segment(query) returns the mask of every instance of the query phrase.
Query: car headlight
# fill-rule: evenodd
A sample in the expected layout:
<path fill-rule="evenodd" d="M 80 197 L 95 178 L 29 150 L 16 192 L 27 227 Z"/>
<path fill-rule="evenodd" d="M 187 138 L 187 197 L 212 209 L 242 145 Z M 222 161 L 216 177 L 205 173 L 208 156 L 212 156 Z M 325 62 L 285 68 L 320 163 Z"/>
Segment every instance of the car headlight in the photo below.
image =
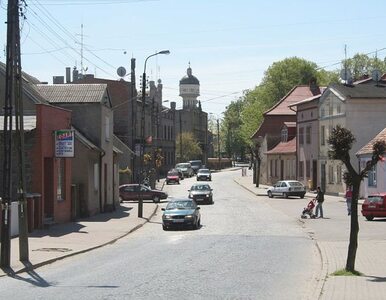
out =
<path fill-rule="evenodd" d="M 170 219 L 173 217 L 170 215 L 164 215 L 163 218 L 166 219 Z"/>
<path fill-rule="evenodd" d="M 210 198 L 210 194 L 206 194 L 207 199 L 209 196 Z"/>
<path fill-rule="evenodd" d="M 185 218 L 190 219 L 194 217 L 194 215 L 186 215 Z"/>

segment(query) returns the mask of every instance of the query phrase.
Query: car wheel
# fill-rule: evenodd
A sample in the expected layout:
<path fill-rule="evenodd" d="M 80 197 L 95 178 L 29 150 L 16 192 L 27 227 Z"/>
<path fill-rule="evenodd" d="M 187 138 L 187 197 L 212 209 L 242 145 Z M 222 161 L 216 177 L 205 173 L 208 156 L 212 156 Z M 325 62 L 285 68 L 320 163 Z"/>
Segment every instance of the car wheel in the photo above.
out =
<path fill-rule="evenodd" d="M 270 191 L 266 192 L 268 193 L 268 197 L 271 198 L 273 198 L 272 192 Z"/>
<path fill-rule="evenodd" d="M 159 203 L 160 201 L 160 197 L 158 196 L 154 196 L 153 201 L 155 203 Z"/>
<path fill-rule="evenodd" d="M 305 194 L 302 194 L 300 197 L 302 200 L 305 196 Z"/>
<path fill-rule="evenodd" d="M 123 201 L 122 197 L 119 197 L 120 203 L 123 203 Z"/>
<path fill-rule="evenodd" d="M 283 193 L 283 197 L 286 198 L 288 198 L 288 194 L 287 193 Z"/>
<path fill-rule="evenodd" d="M 199 229 L 201 227 L 200 220 L 201 219 L 199 219 L 196 224 L 195 227 L 195 229 Z"/>
<path fill-rule="evenodd" d="M 163 230 L 166 231 L 168 230 L 168 227 L 164 225 L 162 225 Z"/>
<path fill-rule="evenodd" d="M 365 218 L 369 221 L 371 221 L 375 218 L 372 216 L 367 216 Z"/>

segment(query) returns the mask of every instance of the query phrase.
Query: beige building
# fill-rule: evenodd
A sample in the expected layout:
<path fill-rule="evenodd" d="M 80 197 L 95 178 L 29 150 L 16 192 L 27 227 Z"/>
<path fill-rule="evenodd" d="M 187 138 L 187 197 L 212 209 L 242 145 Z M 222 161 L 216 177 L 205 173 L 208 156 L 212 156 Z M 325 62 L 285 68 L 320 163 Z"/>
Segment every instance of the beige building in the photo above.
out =
<path fill-rule="evenodd" d="M 345 192 L 345 185 L 342 179 L 344 171 L 344 167 L 340 161 L 330 160 L 328 156 L 329 146 L 327 140 L 333 128 L 339 125 L 350 130 L 356 139 L 350 153 L 351 162 L 354 168 L 358 169 L 359 163 L 355 154 L 375 136 L 386 127 L 386 86 L 375 84 L 348 85 L 336 84 L 330 85 L 325 91 L 320 98 L 319 107 L 319 133 L 320 137 L 319 168 L 319 174 L 322 189 L 329 194 L 337 194 Z"/>

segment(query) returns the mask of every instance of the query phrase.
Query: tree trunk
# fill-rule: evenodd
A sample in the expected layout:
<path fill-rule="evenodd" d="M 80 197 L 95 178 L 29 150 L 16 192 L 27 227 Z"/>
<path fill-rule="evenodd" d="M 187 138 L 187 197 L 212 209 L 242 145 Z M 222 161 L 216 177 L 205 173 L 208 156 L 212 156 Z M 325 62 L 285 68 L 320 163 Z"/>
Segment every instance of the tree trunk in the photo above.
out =
<path fill-rule="evenodd" d="M 359 190 L 360 180 L 358 183 L 354 183 L 352 196 L 351 211 L 351 221 L 350 236 L 346 266 L 345 270 L 351 272 L 355 271 L 355 265 L 356 255 L 358 244 L 359 223 L 358 220 L 358 204 Z"/>

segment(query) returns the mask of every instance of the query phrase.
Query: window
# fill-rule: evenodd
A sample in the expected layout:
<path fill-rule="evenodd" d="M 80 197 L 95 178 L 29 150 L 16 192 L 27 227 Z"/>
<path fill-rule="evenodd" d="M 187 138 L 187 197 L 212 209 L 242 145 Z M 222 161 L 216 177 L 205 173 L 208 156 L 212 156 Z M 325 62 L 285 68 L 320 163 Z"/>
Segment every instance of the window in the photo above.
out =
<path fill-rule="evenodd" d="M 376 187 L 377 183 L 376 164 L 368 173 L 368 186 L 371 187 Z"/>
<path fill-rule="evenodd" d="M 302 178 L 304 177 L 304 163 L 303 161 L 299 161 L 299 177 Z"/>
<path fill-rule="evenodd" d="M 97 191 L 98 191 L 99 187 L 99 166 L 98 164 L 94 164 L 94 190 Z"/>
<path fill-rule="evenodd" d="M 106 141 L 110 141 L 110 124 L 109 121 L 110 123 L 109 119 L 110 121 L 109 117 L 106 116 L 105 119 L 105 139 Z"/>
<path fill-rule="evenodd" d="M 288 140 L 288 128 L 286 127 L 282 129 L 281 134 L 281 141 L 283 142 L 287 142 Z"/>
<path fill-rule="evenodd" d="M 310 162 L 308 159 L 306 162 L 306 178 L 310 178 Z"/>
<path fill-rule="evenodd" d="M 341 105 L 339 104 L 337 104 L 337 114 L 340 114 L 341 112 Z"/>
<path fill-rule="evenodd" d="M 325 126 L 321 126 L 321 145 L 325 145 Z"/>
<path fill-rule="evenodd" d="M 302 127 L 303 128 L 299 128 L 299 144 L 302 145 L 304 144 L 304 128 Z"/>
<path fill-rule="evenodd" d="M 277 177 L 278 171 L 277 173 L 278 169 L 277 171 L 278 165 L 278 161 L 279 160 L 275 159 L 274 176 Z"/>
<path fill-rule="evenodd" d="M 328 170 L 328 182 L 331 184 L 335 183 L 334 182 L 334 169 L 332 165 L 329 165 Z"/>
<path fill-rule="evenodd" d="M 329 105 L 329 116 L 332 116 L 333 114 L 333 103 L 330 102 Z"/>
<path fill-rule="evenodd" d="M 306 144 L 311 144 L 311 128 L 312 128 L 311 126 L 307 126 L 306 129 Z"/>
<path fill-rule="evenodd" d="M 273 160 L 270 160 L 270 176 L 273 177 Z"/>
<path fill-rule="evenodd" d="M 320 112 L 321 118 L 324 118 L 325 116 L 325 108 L 323 107 L 322 106 Z"/>
<path fill-rule="evenodd" d="M 337 182 L 338 184 L 342 183 L 342 166 L 340 165 L 338 166 L 337 167 Z"/>
<path fill-rule="evenodd" d="M 57 168 L 57 201 L 63 201 L 65 198 L 65 159 L 58 159 Z"/>

